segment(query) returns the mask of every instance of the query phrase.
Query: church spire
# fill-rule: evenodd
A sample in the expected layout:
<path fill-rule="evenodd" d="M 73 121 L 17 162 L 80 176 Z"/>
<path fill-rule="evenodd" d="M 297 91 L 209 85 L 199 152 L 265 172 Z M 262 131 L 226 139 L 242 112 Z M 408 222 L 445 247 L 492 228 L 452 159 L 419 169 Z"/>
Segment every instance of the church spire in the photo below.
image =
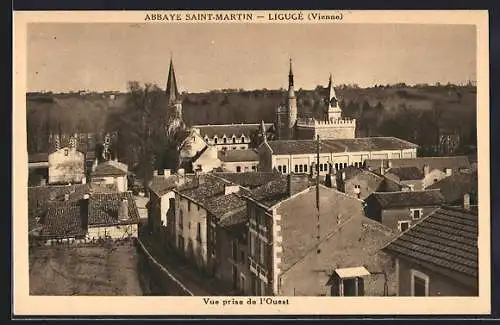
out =
<path fill-rule="evenodd" d="M 170 60 L 170 64 L 167 83 L 166 88 L 166 93 L 168 101 L 169 104 L 172 105 L 176 103 L 179 99 L 180 96 L 179 93 L 177 86 L 175 74 L 172 58 Z"/>
<path fill-rule="evenodd" d="M 292 67 L 292 60 L 290 57 L 289 62 L 289 66 L 290 64 L 289 71 L 289 94 L 291 95 L 293 94 L 294 96 L 294 77 Z"/>

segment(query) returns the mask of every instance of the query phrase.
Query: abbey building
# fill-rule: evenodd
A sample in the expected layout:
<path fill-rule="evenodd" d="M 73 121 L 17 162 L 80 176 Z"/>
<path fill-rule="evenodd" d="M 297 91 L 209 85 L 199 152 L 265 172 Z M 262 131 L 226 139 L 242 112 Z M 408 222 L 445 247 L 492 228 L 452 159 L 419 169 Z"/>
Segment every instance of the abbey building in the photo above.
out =
<path fill-rule="evenodd" d="M 297 100 L 294 87 L 294 78 L 291 59 L 290 62 L 289 79 L 287 105 L 279 106 L 276 111 L 276 122 L 277 138 L 280 140 L 303 140 L 314 139 L 318 136 L 322 139 L 351 139 L 355 138 L 356 120 L 342 117 L 342 110 L 339 105 L 339 101 L 335 91 L 331 75 L 330 74 L 328 89 L 328 95 L 326 102 L 323 119 L 319 120 L 311 117 L 304 117 L 298 116 Z"/>

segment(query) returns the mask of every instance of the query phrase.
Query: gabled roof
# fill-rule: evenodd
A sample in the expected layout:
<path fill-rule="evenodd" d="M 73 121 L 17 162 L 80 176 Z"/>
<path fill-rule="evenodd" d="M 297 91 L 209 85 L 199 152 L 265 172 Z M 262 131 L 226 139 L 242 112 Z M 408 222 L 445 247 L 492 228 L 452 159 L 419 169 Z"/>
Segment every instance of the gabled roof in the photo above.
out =
<path fill-rule="evenodd" d="M 80 205 L 80 201 L 64 201 L 62 202 L 51 202 L 48 204 L 48 208 L 42 222 L 43 226 L 40 235 L 45 237 L 62 238 L 81 236 L 85 235 L 85 230 L 83 229 Z"/>
<path fill-rule="evenodd" d="M 228 181 L 208 174 L 201 174 L 196 176 L 191 180 L 174 190 L 174 191 L 191 200 L 200 204 L 205 205 L 208 201 L 212 197 L 220 195 L 224 195 L 226 185 L 236 185 Z"/>
<path fill-rule="evenodd" d="M 424 190 L 422 191 L 410 191 L 388 192 L 373 192 L 367 199 L 367 201 L 376 200 L 382 209 L 387 209 L 405 207 L 439 206 L 445 203 L 444 197 L 439 190 Z"/>
<path fill-rule="evenodd" d="M 223 218 L 227 214 L 236 210 L 240 209 L 246 205 L 246 201 L 239 195 L 232 193 L 234 194 L 224 195 L 212 198 L 208 200 L 205 206 L 208 211 L 212 214 L 218 218 Z"/>
<path fill-rule="evenodd" d="M 245 204 L 241 209 L 235 210 L 234 210 L 230 213 L 220 220 L 219 225 L 220 226 L 224 228 L 243 226 L 246 224 L 248 217 L 246 208 Z M 244 231 L 247 229 L 243 229 Z"/>
<path fill-rule="evenodd" d="M 239 173 L 223 172 L 217 172 L 213 175 L 220 177 L 244 187 L 252 189 L 263 185 L 273 180 L 283 178 L 282 174 L 278 172 L 243 172 Z"/>
<path fill-rule="evenodd" d="M 366 168 L 373 169 L 380 169 L 381 165 L 387 168 L 389 160 L 391 163 L 393 168 L 400 167 L 416 167 L 423 170 L 423 168 L 426 164 L 432 170 L 436 169 L 443 170 L 449 168 L 456 170 L 461 169 L 466 169 L 470 168 L 470 164 L 467 156 L 452 156 L 450 157 L 424 157 L 412 158 L 392 159 L 388 160 L 380 159 L 371 159 L 365 160 Z"/>
<path fill-rule="evenodd" d="M 413 166 L 408 166 L 410 167 L 393 167 L 386 171 L 386 173 L 391 174 L 392 174 L 398 177 L 400 181 L 417 180 L 421 180 L 424 178 L 424 174 L 423 170 Z"/>
<path fill-rule="evenodd" d="M 249 124 L 217 124 L 213 125 L 209 124 L 203 125 L 195 125 L 191 127 L 200 130 L 200 134 L 203 138 L 207 137 L 210 138 L 214 138 L 216 135 L 220 140 L 224 135 L 229 139 L 234 135 L 239 139 L 243 135 L 248 138 L 254 131 L 258 131 L 260 128 L 260 123 L 251 123 Z M 273 127 L 273 123 L 265 123 L 267 131 Z M 230 145 L 232 141 L 228 141 L 228 145 Z"/>
<path fill-rule="evenodd" d="M 255 161 L 259 161 L 259 156 L 257 152 L 255 150 L 251 149 L 239 149 L 235 150 L 218 151 L 218 157 L 221 161 L 226 162 L 242 162 Z"/>
<path fill-rule="evenodd" d="M 446 207 L 442 207 L 428 216 L 405 232 L 384 248 L 385 251 L 405 258 L 431 269 L 440 270 L 447 270 L 477 279 L 478 275 L 478 217 L 477 213 L 457 208 Z"/>
<path fill-rule="evenodd" d="M 393 137 L 368 137 L 366 138 L 344 139 L 320 140 L 320 153 L 358 152 L 387 150 L 393 150 L 414 149 L 418 147 L 418 145 Z M 273 141 L 268 141 L 274 155 L 310 154 L 316 153 L 316 149 L 317 145 L 315 140 L 277 140 Z"/>
<path fill-rule="evenodd" d="M 163 176 L 159 175 L 161 176 L 153 176 L 153 177 L 149 184 L 149 189 L 153 191 L 156 195 L 161 196 L 175 188 L 178 180 L 178 176 L 176 175 L 171 175 L 167 177 Z"/>
<path fill-rule="evenodd" d="M 250 191 L 248 197 L 268 207 L 271 207 L 277 203 L 289 197 L 288 180 L 284 174 L 282 177 L 274 179 L 267 183 Z"/>
<path fill-rule="evenodd" d="M 131 192 L 126 192 L 122 193 L 102 194 L 91 194 L 89 201 L 89 207 L 88 226 L 109 226 L 123 224 L 131 224 L 139 222 L 139 213 L 133 196 Z M 118 219 L 118 215 L 121 201 L 126 198 L 128 205 L 128 209 L 129 219 L 124 221 Z"/>
<path fill-rule="evenodd" d="M 478 173 L 456 173 L 452 175 L 444 178 L 428 187 L 427 189 L 439 189 L 448 204 L 461 203 L 463 199 L 464 194 L 471 194 L 471 201 L 478 199 Z"/>
<path fill-rule="evenodd" d="M 128 172 L 126 165 L 117 162 L 111 161 L 107 161 L 97 165 L 96 168 L 91 174 L 94 177 L 117 176 L 126 176 Z M 123 165 L 125 166 L 120 166 Z"/>

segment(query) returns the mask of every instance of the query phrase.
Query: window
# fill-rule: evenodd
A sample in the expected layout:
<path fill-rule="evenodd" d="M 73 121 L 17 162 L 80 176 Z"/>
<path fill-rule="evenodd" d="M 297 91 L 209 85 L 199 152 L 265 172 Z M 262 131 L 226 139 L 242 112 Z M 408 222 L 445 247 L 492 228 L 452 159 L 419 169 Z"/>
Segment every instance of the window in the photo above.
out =
<path fill-rule="evenodd" d="M 209 143 L 207 142 L 209 142 L 209 138 L 207 136 L 204 138 L 205 142 Z"/>
<path fill-rule="evenodd" d="M 227 138 L 225 137 L 223 137 L 223 143 L 226 144 L 227 142 Z"/>
<path fill-rule="evenodd" d="M 200 205 L 197 205 L 197 210 L 200 211 Z"/>
<path fill-rule="evenodd" d="M 188 224 L 188 230 L 192 229 L 191 228 L 191 221 L 189 221 Z"/>
<path fill-rule="evenodd" d="M 202 171 L 202 165 L 198 164 L 196 168 L 198 171 Z"/>
<path fill-rule="evenodd" d="M 411 270 L 411 295 L 414 296 L 429 296 L 429 276 L 419 271 L 415 270 Z"/>
<path fill-rule="evenodd" d="M 323 164 L 319 164 L 319 171 L 323 171 Z"/>
<path fill-rule="evenodd" d="M 256 171 L 256 166 L 253 166 L 251 167 L 252 171 Z"/>
<path fill-rule="evenodd" d="M 188 200 L 188 212 L 192 211 L 191 210 L 191 201 Z"/>
<path fill-rule="evenodd" d="M 305 172 L 307 173 L 308 172 L 308 168 L 307 164 L 305 164 L 303 165 L 304 171 Z"/>
<path fill-rule="evenodd" d="M 355 162 L 354 165 L 357 169 L 358 166 L 358 162 Z"/>
<path fill-rule="evenodd" d="M 265 244 L 263 241 L 260 241 L 260 253 L 259 260 L 261 265 L 266 265 L 265 263 L 266 261 L 265 256 L 267 252 L 266 253 Z"/>
<path fill-rule="evenodd" d="M 278 167 L 278 170 L 281 174 L 282 170 L 282 166 L 280 164 Z"/>
<path fill-rule="evenodd" d="M 241 166 L 236 166 L 236 172 L 239 173 L 241 172 Z"/>
<path fill-rule="evenodd" d="M 233 143 L 236 143 L 236 137 L 233 137 L 232 140 Z"/>
<path fill-rule="evenodd" d="M 282 169 L 284 174 L 288 173 L 287 172 L 287 169 L 286 164 L 285 166 L 284 164 Z"/>
<path fill-rule="evenodd" d="M 328 164 L 326 163 L 323 164 L 323 169 L 324 171 L 328 171 Z"/>
<path fill-rule="evenodd" d="M 214 137 L 214 144 L 217 144 L 218 142 L 218 141 L 217 137 Z"/>
<path fill-rule="evenodd" d="M 422 216 L 422 209 L 410 209 L 410 214 L 413 220 L 419 220 Z"/>
<path fill-rule="evenodd" d="M 69 155 L 69 150 L 68 149 L 64 149 L 64 155 L 67 156 Z"/>
<path fill-rule="evenodd" d="M 409 191 L 414 191 L 414 185 L 413 184 L 409 184 L 408 187 Z"/>
<path fill-rule="evenodd" d="M 342 167 L 347 168 L 347 163 L 344 163 L 344 166 Z"/>
<path fill-rule="evenodd" d="M 245 143 L 245 138 L 243 135 L 241 138 L 241 143 Z"/>
<path fill-rule="evenodd" d="M 232 149 L 232 150 L 236 150 L 238 148 L 233 146 Z"/>
<path fill-rule="evenodd" d="M 298 165 L 295 165 L 295 173 L 298 173 Z"/>
<path fill-rule="evenodd" d="M 252 232 L 250 235 L 250 242 L 249 240 L 250 246 L 250 256 L 254 257 L 255 255 L 255 236 Z"/>
<path fill-rule="evenodd" d="M 299 172 L 302 173 L 303 171 L 303 165 L 299 165 Z"/>
<path fill-rule="evenodd" d="M 241 146 L 240 149 L 243 150 L 247 148 L 245 146 Z"/>
<path fill-rule="evenodd" d="M 398 230 L 402 232 L 403 232 L 409 229 L 410 227 L 410 221 L 399 221 L 398 224 Z"/>
<path fill-rule="evenodd" d="M 239 288 L 244 295 L 245 293 L 245 278 L 243 274 L 240 274 L 240 288 Z"/>
<path fill-rule="evenodd" d="M 196 236 L 197 241 L 201 243 L 201 224 L 199 223 L 197 223 L 197 238 Z"/>
<path fill-rule="evenodd" d="M 182 249 L 183 251 L 184 249 L 184 239 L 182 235 L 179 235 L 178 238 L 178 247 Z"/>
<path fill-rule="evenodd" d="M 240 252 L 240 261 L 241 263 L 245 263 L 245 253 L 242 249 Z"/>
<path fill-rule="evenodd" d="M 339 168 L 339 164 L 337 163 L 335 163 L 335 170 L 338 170 Z"/>
<path fill-rule="evenodd" d="M 364 296 L 365 292 L 364 291 L 364 278 L 360 277 L 340 278 L 335 275 L 334 282 L 331 288 L 331 296 Z"/>

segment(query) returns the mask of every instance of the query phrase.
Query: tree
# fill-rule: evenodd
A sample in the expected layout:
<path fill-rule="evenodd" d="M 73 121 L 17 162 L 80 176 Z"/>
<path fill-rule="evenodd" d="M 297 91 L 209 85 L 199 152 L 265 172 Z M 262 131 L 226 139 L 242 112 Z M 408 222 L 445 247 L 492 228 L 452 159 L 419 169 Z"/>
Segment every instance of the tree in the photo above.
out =
<path fill-rule="evenodd" d="M 178 159 L 178 152 L 175 156 L 171 153 L 177 152 L 186 132 L 182 123 L 178 127 L 174 127 L 176 119 L 175 110 L 168 107 L 166 96 L 160 88 L 152 84 L 140 85 L 136 80 L 128 83 L 128 92 L 124 109 L 109 115 L 106 124 L 106 132 L 117 132 L 118 141 L 116 149 L 119 157 L 127 162 L 142 180 L 145 188 L 151 178 L 154 168 L 162 169 L 167 168 L 176 170 L 179 164 Z M 174 159 L 166 160 L 166 152 Z"/>

